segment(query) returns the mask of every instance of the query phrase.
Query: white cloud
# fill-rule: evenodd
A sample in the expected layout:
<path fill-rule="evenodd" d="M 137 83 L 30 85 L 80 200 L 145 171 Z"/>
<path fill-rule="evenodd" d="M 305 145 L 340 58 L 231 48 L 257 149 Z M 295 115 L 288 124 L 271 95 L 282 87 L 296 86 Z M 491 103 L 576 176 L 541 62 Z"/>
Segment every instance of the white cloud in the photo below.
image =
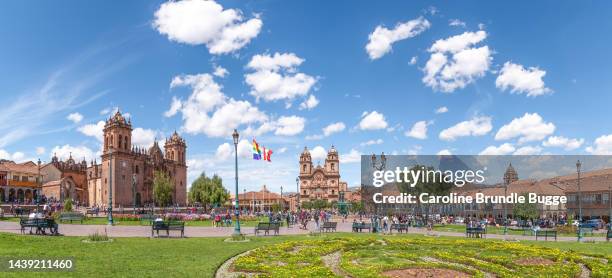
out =
<path fill-rule="evenodd" d="M 319 104 L 319 100 L 313 95 L 310 95 L 305 101 L 300 104 L 299 109 L 302 110 L 306 109 L 309 110 L 314 108 Z"/>
<path fill-rule="evenodd" d="M 442 140 L 448 141 L 452 141 L 459 137 L 470 136 L 481 136 L 486 134 L 492 130 L 491 117 L 483 116 L 475 116 L 470 120 L 461 122 L 455 125 L 440 132 L 439 137 Z"/>
<path fill-rule="evenodd" d="M 287 151 L 287 147 L 280 147 L 282 148 L 278 149 L 277 153 L 282 154 L 280 153 L 285 153 Z"/>
<path fill-rule="evenodd" d="M 232 145 L 231 147 L 229 143 L 224 143 L 220 145 L 219 145 L 216 151 L 215 157 L 220 160 L 225 160 L 229 159 L 232 155 L 233 154 L 233 150 Z"/>
<path fill-rule="evenodd" d="M 268 116 L 257 108 L 247 101 L 241 101 L 230 98 L 223 94 L 221 86 L 215 82 L 210 74 L 197 74 L 195 75 L 184 75 L 175 77 L 172 81 L 171 87 L 188 86 L 192 88 L 192 92 L 186 101 L 183 101 L 181 107 L 178 111 L 182 112 L 183 124 L 182 128 L 188 133 L 193 134 L 203 133 L 211 137 L 219 137 L 228 136 L 241 125 L 246 125 L 259 124 L 263 126 L 270 120 Z"/>
<path fill-rule="evenodd" d="M 515 147 L 511 144 L 509 143 L 505 143 L 497 147 L 495 146 L 489 146 L 479 153 L 479 155 L 507 155 L 515 151 Z"/>
<path fill-rule="evenodd" d="M 484 76 L 488 70 L 492 59 L 490 50 L 488 46 L 476 47 L 471 47 L 484 40 L 488 35 L 485 31 L 481 30 L 476 32 L 466 32 L 460 35 L 438 40 L 430 47 L 429 52 L 432 53 L 424 69 L 425 75 L 422 80 L 426 85 L 436 90 L 449 93 L 457 89 L 463 88 L 477 79 Z"/>
<path fill-rule="evenodd" d="M 270 101 L 285 100 L 289 102 L 295 98 L 305 96 L 308 94 L 317 81 L 316 78 L 298 71 L 297 67 L 302 64 L 304 60 L 293 53 L 277 53 L 273 55 L 266 54 L 258 55 L 254 55 L 246 67 L 254 71 L 245 75 L 245 81 L 251 88 L 250 94 L 258 100 L 262 99 L 266 101 Z"/>
<path fill-rule="evenodd" d="M 246 158 L 252 157 L 252 143 L 245 139 L 241 139 L 243 140 L 240 140 L 237 146 L 238 154 L 239 157 Z"/>
<path fill-rule="evenodd" d="M 139 127 L 132 130 L 132 145 L 136 146 L 140 146 L 149 147 L 153 145 L 154 141 L 159 134 L 159 133 L 151 129 L 144 129 Z"/>
<path fill-rule="evenodd" d="M 229 74 L 229 71 L 221 66 L 215 66 L 214 69 L 213 75 L 218 77 L 223 78 Z"/>
<path fill-rule="evenodd" d="M 77 112 L 76 112 L 69 114 L 67 117 L 67 119 L 75 123 L 78 123 L 82 121 L 83 117 L 83 115 Z"/>
<path fill-rule="evenodd" d="M 171 117 L 175 115 L 182 107 L 182 103 L 181 100 L 173 96 L 170 108 L 168 109 L 170 110 L 165 111 L 164 114 L 165 117 Z"/>
<path fill-rule="evenodd" d="M 435 110 L 436 115 L 437 114 L 442 114 L 448 112 L 448 108 L 446 106 L 443 106 L 438 108 Z"/>
<path fill-rule="evenodd" d="M 46 150 L 44 147 L 40 146 L 36 148 L 36 154 L 39 155 L 45 154 Z"/>
<path fill-rule="evenodd" d="M 78 128 L 78 131 L 87 136 L 95 137 L 98 141 L 103 142 L 103 130 L 105 123 L 104 121 L 100 121 L 95 124 L 87 124 L 82 126 Z"/>
<path fill-rule="evenodd" d="M 313 162 L 315 162 L 317 163 L 325 160 L 327 155 L 327 151 L 321 146 L 317 146 L 310 150 L 310 151 Z"/>
<path fill-rule="evenodd" d="M 340 162 L 343 163 L 354 163 L 361 162 L 361 156 L 362 154 L 358 151 L 354 149 L 351 149 L 349 153 L 340 155 Z"/>
<path fill-rule="evenodd" d="M 343 131 L 345 128 L 345 124 L 342 122 L 338 122 L 330 124 L 322 129 L 323 133 L 324 136 L 326 137 L 339 132 Z"/>
<path fill-rule="evenodd" d="M 593 146 L 586 147 L 586 151 L 592 154 L 601 155 L 612 155 L 612 134 L 608 134 L 610 135 L 603 135 L 597 138 L 596 139 Z"/>
<path fill-rule="evenodd" d="M 419 18 L 404 22 L 397 23 L 394 29 L 389 29 L 381 25 L 377 26 L 373 32 L 369 36 L 369 41 L 365 48 L 371 60 L 374 60 L 380 58 L 392 50 L 392 44 L 398 41 L 414 37 L 418 35 L 429 28 L 431 24 L 427 20 L 420 16 Z"/>
<path fill-rule="evenodd" d="M 500 128 L 495 136 L 495 140 L 506 140 L 519 137 L 519 143 L 541 140 L 554 132 L 556 126 L 552 123 L 546 123 L 538 113 L 525 113 L 522 117 L 513 119 L 510 123 L 505 125 Z"/>
<path fill-rule="evenodd" d="M 449 21 L 449 26 L 465 27 L 464 28 L 466 27 L 466 23 L 458 19 L 452 19 L 450 20 Z"/>
<path fill-rule="evenodd" d="M 516 155 L 533 155 L 540 154 L 542 150 L 542 148 L 538 146 L 525 146 L 516 150 L 513 154 Z"/>
<path fill-rule="evenodd" d="M 405 132 L 405 136 L 410 137 L 412 137 L 416 139 L 420 139 L 422 140 L 427 138 L 427 126 L 431 124 L 431 122 L 423 121 L 418 121 L 413 125 L 411 129 Z"/>
<path fill-rule="evenodd" d="M 376 111 L 369 112 L 365 111 L 362 115 L 362 118 L 359 124 L 359 128 L 362 130 L 374 130 L 383 129 L 387 128 L 388 125 L 383 114 Z"/>
<path fill-rule="evenodd" d="M 292 136 L 301 133 L 304 129 L 305 123 L 305 119 L 301 117 L 295 116 L 281 116 L 277 121 L 278 126 L 275 132 L 276 135 Z"/>
<path fill-rule="evenodd" d="M 417 56 L 413 56 L 413 58 L 412 56 L 409 62 L 410 65 L 414 65 L 416 64 L 418 59 Z"/>
<path fill-rule="evenodd" d="M 369 140 L 365 142 L 360 143 L 361 146 L 363 146 L 378 145 L 384 143 L 383 139 L 377 139 L 375 140 Z"/>
<path fill-rule="evenodd" d="M 262 26 L 262 20 L 257 16 L 247 20 L 243 17 L 241 10 L 231 9 L 225 9 L 219 4 L 214 1 L 204 1 L 195 0 L 191 1 L 172 1 L 162 4 L 155 14 L 153 25 L 159 33 L 167 36 L 169 40 L 192 45 L 198 45 L 202 44 L 206 46 L 211 54 L 221 54 L 230 53 L 243 47 L 259 34 Z"/>
<path fill-rule="evenodd" d="M 87 161 L 93 160 L 96 156 L 95 152 L 85 146 L 72 146 L 68 144 L 61 146 L 55 146 L 51 152 L 59 158 L 63 160 L 67 160 L 71 154 L 75 161 L 80 161 L 84 158 Z"/>
<path fill-rule="evenodd" d="M 443 149 L 441 150 L 436 154 L 442 156 L 448 155 L 452 155 L 452 152 L 450 150 L 446 149 Z"/>
<path fill-rule="evenodd" d="M 26 161 L 28 161 L 28 159 L 23 159 L 25 158 L 25 154 L 22 152 L 16 151 L 18 152 L 10 153 L 4 149 L 0 149 L 0 159 L 3 159 L 15 161 L 15 162 L 20 163 Z"/>
<path fill-rule="evenodd" d="M 519 93 L 517 94 L 525 93 L 529 96 L 533 97 L 542 95 L 553 92 L 552 90 L 546 87 L 542 78 L 546 75 L 546 71 L 541 70 L 536 67 L 532 67 L 525 69 L 523 65 L 506 62 L 501 70 L 499 75 L 496 80 L 496 87 L 504 91 L 508 89 L 513 93 Z"/>
<path fill-rule="evenodd" d="M 584 143 L 584 139 L 583 138 L 577 139 L 572 138 L 568 138 L 561 136 L 549 136 L 546 141 L 542 142 L 543 147 L 557 147 L 562 148 L 567 151 L 573 150 L 578 148 Z"/>

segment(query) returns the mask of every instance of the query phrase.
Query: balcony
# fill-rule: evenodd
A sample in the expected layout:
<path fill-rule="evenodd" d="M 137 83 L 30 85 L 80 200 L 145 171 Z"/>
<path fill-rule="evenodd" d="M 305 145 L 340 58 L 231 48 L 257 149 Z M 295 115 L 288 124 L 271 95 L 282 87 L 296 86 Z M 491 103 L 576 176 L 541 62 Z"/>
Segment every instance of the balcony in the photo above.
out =
<path fill-rule="evenodd" d="M 7 184 L 7 180 L 5 179 L 0 178 L 0 186 L 6 186 Z"/>
<path fill-rule="evenodd" d="M 39 185 L 35 182 L 27 181 L 23 181 L 9 180 L 8 183 L 9 186 L 26 187 L 36 187 Z"/>

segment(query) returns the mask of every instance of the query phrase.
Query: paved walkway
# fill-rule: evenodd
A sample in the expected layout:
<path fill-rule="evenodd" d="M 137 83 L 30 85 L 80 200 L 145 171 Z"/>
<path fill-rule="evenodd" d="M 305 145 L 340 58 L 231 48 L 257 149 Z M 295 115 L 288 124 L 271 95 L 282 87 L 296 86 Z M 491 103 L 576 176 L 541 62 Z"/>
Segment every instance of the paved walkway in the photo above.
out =
<path fill-rule="evenodd" d="M 118 226 L 96 225 L 64 224 L 59 224 L 59 231 L 62 235 L 69 236 L 86 236 L 97 232 L 102 233 L 106 232 L 110 237 L 148 237 L 152 234 L 150 226 Z M 233 232 L 233 227 L 222 227 L 218 228 L 212 227 L 193 227 L 185 226 L 185 237 L 229 237 Z M 409 228 L 409 234 L 421 234 L 433 236 L 444 236 L 465 237 L 465 233 L 452 232 L 428 231 L 422 228 Z M 316 229 L 314 222 L 310 222 L 307 230 L 299 229 L 296 225 L 290 228 L 284 227 L 280 227 L 280 235 L 290 235 L 307 234 L 311 231 L 315 231 Z M 18 222 L 0 221 L 0 232 L 17 233 L 21 233 L 20 226 Z M 496 239 L 523 240 L 535 240 L 535 236 L 508 235 L 487 234 L 485 238 Z M 352 223 L 348 222 L 344 223 L 340 222 L 337 227 L 338 232 L 351 232 Z M 254 227 L 242 227 L 241 232 L 249 236 L 254 236 Z M 590 241 L 605 241 L 605 237 L 587 237 L 583 240 Z M 576 237 L 558 237 L 557 241 L 576 241 Z M 176 235 L 177 231 L 172 231 L 171 236 Z"/>

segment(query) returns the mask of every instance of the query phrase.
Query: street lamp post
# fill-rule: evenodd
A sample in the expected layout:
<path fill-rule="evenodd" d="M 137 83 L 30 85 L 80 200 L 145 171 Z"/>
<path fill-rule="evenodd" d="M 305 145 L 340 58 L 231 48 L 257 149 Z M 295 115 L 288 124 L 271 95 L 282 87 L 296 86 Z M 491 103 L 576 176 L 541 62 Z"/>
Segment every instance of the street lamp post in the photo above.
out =
<path fill-rule="evenodd" d="M 132 176 L 132 184 L 133 202 L 133 210 L 134 216 L 136 213 L 136 191 L 137 175 L 134 173 Z"/>
<path fill-rule="evenodd" d="M 578 196 L 579 218 L 578 229 L 578 233 L 577 235 L 579 243 L 581 241 L 583 236 L 582 233 L 582 227 L 581 229 L 582 223 L 582 217 L 581 194 L 582 196 L 581 189 L 580 179 L 581 163 L 579 159 L 576 163 L 577 172 L 577 176 Z"/>
<path fill-rule="evenodd" d="M 240 236 L 241 234 L 240 230 L 239 213 L 239 198 L 238 193 L 239 195 L 238 186 L 238 167 L 237 150 L 237 146 L 239 138 L 239 134 L 235 128 L 232 135 L 234 145 L 235 147 L 235 194 L 236 192 L 235 201 L 235 215 L 236 219 L 233 236 Z"/>
<path fill-rule="evenodd" d="M 281 212 L 285 211 L 284 210 L 283 194 L 283 186 L 281 186 L 280 189 L 281 189 L 280 202 Z"/>
<path fill-rule="evenodd" d="M 246 188 L 244 188 L 243 191 L 243 195 L 246 200 L 247 195 L 246 197 Z M 248 203 L 243 210 L 243 211 L 247 211 L 248 209 Z"/>
<path fill-rule="evenodd" d="M 109 191 L 108 208 L 108 225 L 112 226 L 114 223 L 113 224 L 112 207 L 112 180 L 113 182 L 112 175 L 112 148 L 109 148 L 109 186 L 108 193 Z"/>
<path fill-rule="evenodd" d="M 507 235 L 508 216 L 507 211 L 507 205 L 504 201 L 503 205 L 504 209 L 504 235 Z M 509 181 L 505 181 L 504 193 L 504 197 L 505 195 L 507 198 L 508 182 Z"/>
<path fill-rule="evenodd" d="M 300 195 L 301 195 L 299 187 L 299 179 L 300 178 L 296 177 L 296 186 L 297 196 L 297 200 L 296 211 L 299 211 L 300 209 Z"/>

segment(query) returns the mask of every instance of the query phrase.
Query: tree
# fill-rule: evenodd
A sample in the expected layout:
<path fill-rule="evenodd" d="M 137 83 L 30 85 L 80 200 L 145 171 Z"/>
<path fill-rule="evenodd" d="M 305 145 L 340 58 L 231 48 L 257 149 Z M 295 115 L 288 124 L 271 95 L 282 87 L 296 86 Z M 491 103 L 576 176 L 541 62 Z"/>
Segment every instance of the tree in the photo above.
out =
<path fill-rule="evenodd" d="M 280 204 L 276 203 L 273 203 L 271 206 L 271 210 L 276 213 L 277 212 L 279 212 L 281 208 Z"/>
<path fill-rule="evenodd" d="M 513 215 L 516 217 L 520 218 L 521 220 L 525 220 L 538 218 L 538 211 L 537 204 L 533 203 L 526 202 L 524 203 L 518 203 L 514 204 L 513 209 Z M 525 200 L 528 200 L 528 194 L 526 193 L 521 195 L 524 196 Z"/>
<path fill-rule="evenodd" d="M 169 176 L 165 172 L 159 171 L 155 171 L 154 175 L 153 186 L 153 191 L 155 200 L 159 206 L 164 207 L 171 204 L 172 198 L 173 187 L 172 182 Z"/>
<path fill-rule="evenodd" d="M 66 199 L 64 203 L 64 209 L 62 209 L 66 212 L 71 212 L 72 210 L 72 201 L 70 199 Z"/>
<path fill-rule="evenodd" d="M 204 207 L 206 211 L 209 206 L 219 206 L 225 203 L 230 199 L 230 195 L 228 191 L 223 187 L 222 180 L 217 174 L 213 175 L 212 178 L 207 177 L 204 171 L 192 184 L 188 195 L 190 203 L 201 203 Z"/>

